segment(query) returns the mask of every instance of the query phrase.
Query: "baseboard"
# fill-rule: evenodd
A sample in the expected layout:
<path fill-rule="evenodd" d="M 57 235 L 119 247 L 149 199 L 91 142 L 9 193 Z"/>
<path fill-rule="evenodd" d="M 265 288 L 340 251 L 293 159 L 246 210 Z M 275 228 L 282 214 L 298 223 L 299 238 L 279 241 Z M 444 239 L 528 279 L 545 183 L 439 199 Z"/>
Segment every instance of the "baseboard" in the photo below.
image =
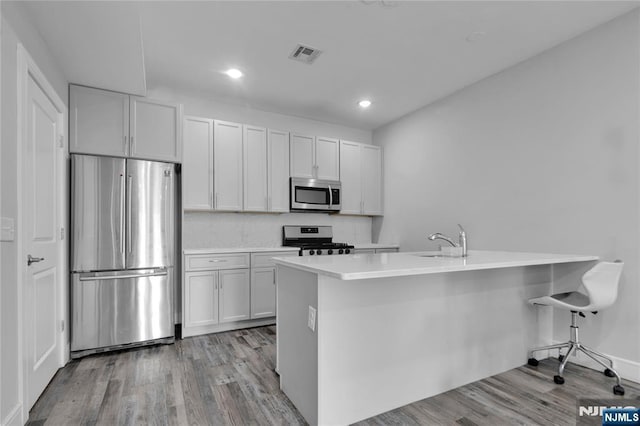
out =
<path fill-rule="evenodd" d="M 222 332 L 230 331 L 262 326 L 273 325 L 277 322 L 275 317 L 269 317 L 264 319 L 247 320 L 213 325 L 211 326 L 189 327 L 182 327 L 182 338 L 190 337 L 199 335 Z"/>
<path fill-rule="evenodd" d="M 18 403 L 2 421 L 0 424 L 3 426 L 22 426 L 24 422 L 21 421 L 21 417 L 22 405 Z"/>
<path fill-rule="evenodd" d="M 623 379 L 632 381 L 640 384 L 640 362 L 633 361 L 603 353 L 613 360 L 615 370 Z M 599 371 L 602 370 L 602 366 L 597 363 L 587 356 L 580 352 L 575 356 L 571 356 L 569 362 Z M 556 349 L 548 351 L 550 356 L 555 357 L 559 356 L 559 351 Z M 556 340 L 553 344 L 563 343 Z"/>

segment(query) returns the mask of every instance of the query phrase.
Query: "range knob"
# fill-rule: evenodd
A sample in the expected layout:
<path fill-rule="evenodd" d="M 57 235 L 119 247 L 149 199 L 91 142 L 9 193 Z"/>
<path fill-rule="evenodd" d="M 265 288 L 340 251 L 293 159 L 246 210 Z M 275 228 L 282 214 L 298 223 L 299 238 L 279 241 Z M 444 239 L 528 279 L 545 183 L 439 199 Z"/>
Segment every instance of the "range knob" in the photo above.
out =
<path fill-rule="evenodd" d="M 327 253 L 330 255 L 334 254 L 333 253 L 333 250 L 331 249 L 329 249 Z"/>
<path fill-rule="evenodd" d="M 322 254 L 322 250 L 318 249 L 317 251 L 317 255 L 321 255 Z"/>
<path fill-rule="evenodd" d="M 352 251 L 348 248 L 346 249 L 345 250 L 345 254 L 348 254 Z"/>
<path fill-rule="evenodd" d="M 343 254 L 344 250 L 343 249 L 339 249 L 338 252 L 338 254 Z"/>
<path fill-rule="evenodd" d="M 309 255 L 314 255 L 315 253 L 315 251 L 314 250 L 310 250 L 309 253 Z"/>

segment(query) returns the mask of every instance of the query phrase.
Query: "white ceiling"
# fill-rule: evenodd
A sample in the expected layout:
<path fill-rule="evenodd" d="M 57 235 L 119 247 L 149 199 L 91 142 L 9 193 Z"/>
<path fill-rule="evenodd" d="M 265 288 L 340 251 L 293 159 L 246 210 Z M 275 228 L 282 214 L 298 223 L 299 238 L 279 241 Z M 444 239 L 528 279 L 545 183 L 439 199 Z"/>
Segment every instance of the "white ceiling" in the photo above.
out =
<path fill-rule="evenodd" d="M 256 108 L 367 129 L 376 128 L 466 86 L 539 53 L 628 11 L 639 4 L 635 1 L 533 1 L 529 2 L 443 1 L 412 2 L 364 0 L 339 2 L 215 1 L 113 2 L 29 2 L 28 8 L 37 26 L 71 82 L 140 94 L 146 89 L 162 86 L 194 92 L 223 101 L 246 104 Z M 313 66 L 295 62 L 287 57 L 298 42 L 323 50 Z M 238 82 L 220 73 L 231 67 L 240 68 L 246 75 Z M 367 97 L 374 103 L 368 110 L 359 109 L 356 102 Z M 470 44 L 466 39 L 472 32 L 484 32 L 485 36 Z"/>

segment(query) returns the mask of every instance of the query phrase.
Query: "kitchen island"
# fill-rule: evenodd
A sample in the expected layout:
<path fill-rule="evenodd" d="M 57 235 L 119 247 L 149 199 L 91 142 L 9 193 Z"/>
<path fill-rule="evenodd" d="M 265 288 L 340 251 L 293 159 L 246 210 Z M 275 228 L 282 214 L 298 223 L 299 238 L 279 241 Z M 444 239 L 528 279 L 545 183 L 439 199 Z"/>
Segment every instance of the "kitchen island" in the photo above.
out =
<path fill-rule="evenodd" d="M 467 258 L 432 257 L 434 253 L 393 253 L 341 256 L 277 258 L 277 365 L 282 389 L 310 424 L 332 425 L 352 423 L 522 365 L 526 362 L 527 349 L 551 341 L 551 312 L 526 304 L 527 299 L 548 294 L 556 287 L 571 284 L 598 259 L 594 256 L 477 251 L 470 251 Z"/>

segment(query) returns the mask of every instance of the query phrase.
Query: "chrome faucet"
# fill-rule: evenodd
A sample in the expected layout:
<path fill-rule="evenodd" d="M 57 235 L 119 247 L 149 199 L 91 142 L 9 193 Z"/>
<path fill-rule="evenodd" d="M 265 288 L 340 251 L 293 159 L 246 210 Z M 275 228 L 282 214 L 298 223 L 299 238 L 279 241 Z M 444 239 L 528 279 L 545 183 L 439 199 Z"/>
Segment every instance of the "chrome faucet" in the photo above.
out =
<path fill-rule="evenodd" d="M 460 228 L 459 237 L 459 241 L 457 244 L 452 241 L 452 239 L 440 233 L 431 234 L 428 238 L 430 241 L 434 241 L 438 239 L 446 241 L 454 247 L 462 247 L 462 257 L 467 257 L 467 242 L 466 233 L 463 227 L 459 223 L 458 226 Z"/>

